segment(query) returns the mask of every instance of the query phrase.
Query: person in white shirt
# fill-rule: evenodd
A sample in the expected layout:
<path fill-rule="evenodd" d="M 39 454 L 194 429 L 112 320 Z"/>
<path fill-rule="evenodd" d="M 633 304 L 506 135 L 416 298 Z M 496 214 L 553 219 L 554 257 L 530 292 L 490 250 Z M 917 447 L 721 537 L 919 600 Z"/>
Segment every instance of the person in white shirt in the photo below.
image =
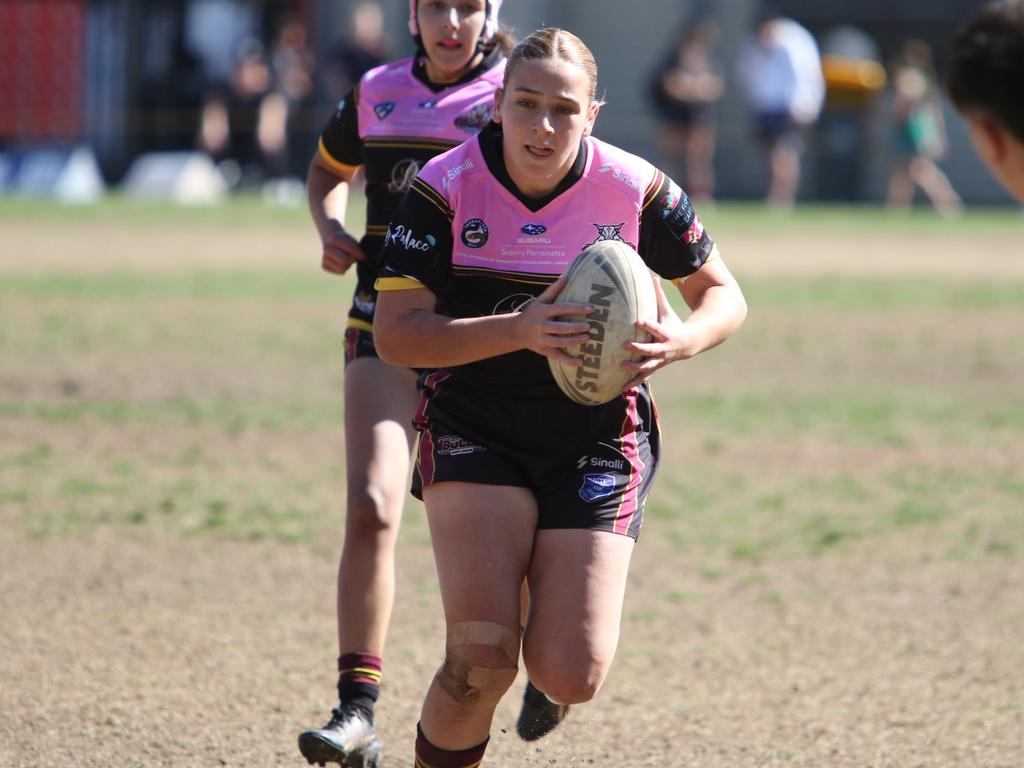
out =
<path fill-rule="evenodd" d="M 800 161 L 804 146 L 802 131 L 817 120 L 824 100 L 825 88 L 818 46 L 808 31 L 792 19 L 771 16 L 763 18 L 754 37 L 741 54 L 738 73 L 756 122 L 758 135 L 766 152 L 769 170 L 768 202 L 774 206 L 788 208 L 792 206 L 799 188 L 800 176 Z"/>

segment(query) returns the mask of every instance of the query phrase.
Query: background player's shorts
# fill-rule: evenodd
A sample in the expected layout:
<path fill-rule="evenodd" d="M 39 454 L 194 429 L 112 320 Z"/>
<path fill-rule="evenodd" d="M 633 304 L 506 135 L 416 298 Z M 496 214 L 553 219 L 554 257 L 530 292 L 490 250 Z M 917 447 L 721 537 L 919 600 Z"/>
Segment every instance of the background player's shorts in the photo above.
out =
<path fill-rule="evenodd" d="M 345 365 L 358 358 L 369 357 L 378 358 L 373 339 L 372 328 L 377 293 L 373 287 L 374 275 L 362 262 L 356 265 L 357 271 L 357 282 L 348 316 L 345 338 Z"/>
<path fill-rule="evenodd" d="M 422 488 L 438 482 L 454 481 L 530 488 L 538 502 L 538 529 L 582 529 L 608 531 L 637 538 L 642 523 L 644 502 L 651 487 L 658 463 L 660 442 L 656 410 L 646 385 L 603 406 L 581 406 L 562 397 L 503 398 L 476 392 L 468 396 L 464 388 L 446 387 L 447 371 L 435 371 L 421 377 L 422 402 L 414 422 L 420 434 L 411 492 L 422 500 Z"/>
<path fill-rule="evenodd" d="M 350 325 L 345 329 L 344 342 L 345 362 L 346 366 L 355 359 L 368 357 L 377 358 L 378 356 L 376 351 L 372 331 Z"/>

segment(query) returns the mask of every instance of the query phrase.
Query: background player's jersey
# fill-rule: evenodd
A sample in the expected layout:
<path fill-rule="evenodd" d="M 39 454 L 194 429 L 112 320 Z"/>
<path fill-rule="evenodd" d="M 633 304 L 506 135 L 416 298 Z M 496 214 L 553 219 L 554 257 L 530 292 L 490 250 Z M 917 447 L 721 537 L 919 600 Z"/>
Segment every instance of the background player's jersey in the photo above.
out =
<path fill-rule="evenodd" d="M 520 195 L 503 164 L 501 127 L 492 124 L 476 139 L 435 158 L 424 167 L 393 219 L 385 239 L 378 290 L 426 286 L 437 296 L 439 312 L 459 318 L 518 311 L 557 278 L 586 246 L 601 240 L 621 240 L 633 246 L 651 269 L 669 280 L 680 280 L 700 268 L 716 251 L 683 190 L 647 161 L 591 137 L 584 138 L 573 169 L 550 196 L 540 200 Z M 455 375 L 490 389 L 514 392 L 559 393 L 543 356 L 524 350 L 452 369 Z"/>
<path fill-rule="evenodd" d="M 367 213 L 366 234 L 360 244 L 373 263 L 366 265 L 375 275 L 382 239 L 392 214 L 421 167 L 431 158 L 467 140 L 488 124 L 493 111 L 494 91 L 501 83 L 506 60 L 497 48 L 477 67 L 455 83 L 443 86 L 429 83 L 421 63 L 411 57 L 368 71 L 353 91 L 339 104 L 320 137 L 319 152 L 328 165 L 350 170 L 363 165 L 366 179 Z"/>

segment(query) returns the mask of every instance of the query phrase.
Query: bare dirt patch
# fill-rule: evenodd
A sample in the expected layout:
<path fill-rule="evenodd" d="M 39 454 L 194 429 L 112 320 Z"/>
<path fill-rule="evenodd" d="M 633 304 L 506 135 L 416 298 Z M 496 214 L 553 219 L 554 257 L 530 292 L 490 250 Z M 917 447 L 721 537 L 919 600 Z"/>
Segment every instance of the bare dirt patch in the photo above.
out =
<path fill-rule="evenodd" d="M 665 466 L 634 559 L 618 657 L 603 692 L 540 744 L 525 745 L 513 733 L 524 676 L 498 708 L 488 765 L 866 768 L 1017 768 L 1024 763 L 1024 525 L 1019 521 L 1023 450 L 1015 414 L 1021 372 L 1019 307 L 974 308 L 950 320 L 942 308 L 893 309 L 878 313 L 758 308 L 740 338 L 657 382 L 667 440 Z M 327 296 L 204 298 L 158 294 L 152 299 L 0 294 L 5 321 L 0 347 L 0 760 L 2 766 L 275 766 L 304 764 L 294 745 L 298 731 L 322 723 L 334 701 L 334 582 L 342 528 L 338 326 L 343 308 Z M 241 270 L 288 277 L 317 268 L 308 228 L 187 232 L 181 228 L 61 227 L 4 223 L 0 277 L 95 276 L 112 270 L 160 277 L 206 270 Z M 1024 277 L 1024 259 L 996 258 L 1020 248 L 1016 237 L 974 235 L 971 251 L 946 237 L 890 235 L 873 256 L 857 238 L 817 232 L 793 237 L 720 236 L 728 262 L 750 280 L 809 279 L 822 274 L 1014 281 Z M 389 766 L 410 765 L 420 699 L 442 655 L 442 619 L 422 507 L 410 500 L 400 542 L 398 594 L 378 715 Z M 868 404 L 892 387 L 894 411 L 864 425 L 825 406 L 864 395 Z M 819 520 L 854 530 L 816 555 L 789 526 Z M 799 408 L 743 422 L 742 400 L 756 409 L 788 397 L 819 415 L 805 424 L 787 422 Z M 885 521 L 899 493 L 920 493 L 935 504 L 901 526 Z M 721 424 L 687 415 L 690 396 L 726 401 Z M 969 416 L 1001 415 L 1009 424 L 969 427 L 948 404 L 963 403 Z M 928 420 L 932 402 L 948 424 Z M 760 535 L 782 541 L 753 549 Z"/>

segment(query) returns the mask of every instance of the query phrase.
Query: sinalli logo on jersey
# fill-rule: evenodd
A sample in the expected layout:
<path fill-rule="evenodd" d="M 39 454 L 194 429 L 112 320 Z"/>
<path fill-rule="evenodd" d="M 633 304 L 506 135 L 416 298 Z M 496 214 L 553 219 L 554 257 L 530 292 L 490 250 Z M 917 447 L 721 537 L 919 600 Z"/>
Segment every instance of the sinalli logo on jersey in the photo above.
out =
<path fill-rule="evenodd" d="M 489 236 L 489 231 L 485 222 L 479 218 L 473 218 L 466 221 L 462 228 L 461 237 L 462 243 L 471 248 L 479 248 L 486 244 Z"/>
<path fill-rule="evenodd" d="M 641 181 L 622 172 L 619 168 L 608 162 L 605 162 L 599 167 L 598 172 L 604 174 L 611 173 L 612 177 L 634 190 L 640 190 L 642 186 Z"/>
<path fill-rule="evenodd" d="M 379 120 L 384 121 L 392 112 L 396 105 L 392 100 L 387 102 L 382 102 L 374 105 L 373 109 Z"/>

